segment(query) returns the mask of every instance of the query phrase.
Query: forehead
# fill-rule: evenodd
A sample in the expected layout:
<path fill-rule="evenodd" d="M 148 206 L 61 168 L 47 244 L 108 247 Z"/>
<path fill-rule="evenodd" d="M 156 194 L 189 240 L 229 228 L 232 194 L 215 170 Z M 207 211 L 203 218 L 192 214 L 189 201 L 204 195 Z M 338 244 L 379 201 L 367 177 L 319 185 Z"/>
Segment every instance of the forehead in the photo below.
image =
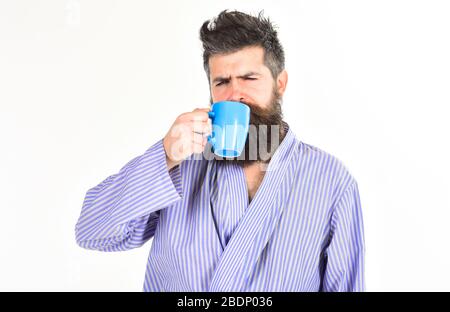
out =
<path fill-rule="evenodd" d="M 246 72 L 259 72 L 263 75 L 268 69 L 264 64 L 264 51 L 262 47 L 247 47 L 245 48 L 233 53 L 227 54 L 214 55 L 209 58 L 209 64 L 210 74 L 212 78 L 218 75 L 222 76 L 243 74 Z"/>

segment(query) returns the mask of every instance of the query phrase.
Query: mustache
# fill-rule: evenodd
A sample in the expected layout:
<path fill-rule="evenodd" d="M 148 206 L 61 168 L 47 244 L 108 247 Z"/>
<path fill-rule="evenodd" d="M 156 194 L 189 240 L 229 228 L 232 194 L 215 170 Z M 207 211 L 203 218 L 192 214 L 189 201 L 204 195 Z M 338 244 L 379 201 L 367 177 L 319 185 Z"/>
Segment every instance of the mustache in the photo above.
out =
<path fill-rule="evenodd" d="M 282 110 L 281 106 L 282 100 L 281 96 L 274 89 L 272 96 L 272 98 L 267 106 L 258 105 L 248 101 L 241 100 L 240 102 L 250 107 L 250 127 L 245 145 L 242 153 L 240 156 L 232 158 L 221 159 L 218 161 L 229 163 L 234 163 L 244 167 L 252 164 L 256 162 L 268 163 L 278 146 L 284 138 L 285 134 L 284 129 L 284 124 Z"/>
<path fill-rule="evenodd" d="M 281 105 L 281 97 L 277 91 L 273 90 L 272 98 L 269 105 L 266 107 L 256 104 L 253 103 L 253 102 L 242 100 L 238 102 L 242 103 L 246 105 L 250 108 L 250 120 L 249 124 L 257 126 L 262 125 L 268 125 L 266 126 L 275 125 L 283 125 L 283 115 Z M 214 103 L 210 96 L 210 106 Z"/>
<path fill-rule="evenodd" d="M 281 105 L 275 101 L 271 106 L 267 108 L 263 108 L 258 106 L 253 106 L 249 105 L 250 109 L 250 124 L 257 125 L 255 126 L 262 125 L 281 125 L 283 117 L 282 114 Z"/>

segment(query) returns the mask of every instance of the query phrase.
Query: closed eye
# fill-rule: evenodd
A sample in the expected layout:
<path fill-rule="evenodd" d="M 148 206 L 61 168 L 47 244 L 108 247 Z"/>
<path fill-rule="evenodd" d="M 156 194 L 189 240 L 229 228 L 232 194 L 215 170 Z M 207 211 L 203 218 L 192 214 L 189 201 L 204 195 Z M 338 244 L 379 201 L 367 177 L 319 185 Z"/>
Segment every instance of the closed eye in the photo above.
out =
<path fill-rule="evenodd" d="M 216 84 L 216 86 L 219 86 L 225 83 L 228 83 L 228 80 L 223 80 L 225 81 L 222 81 Z M 257 80 L 257 78 L 251 77 L 245 77 L 242 79 L 249 80 Z"/>
<path fill-rule="evenodd" d="M 223 83 L 227 83 L 227 81 L 222 81 L 217 84 L 215 85 L 218 86 L 219 86 L 223 84 Z"/>

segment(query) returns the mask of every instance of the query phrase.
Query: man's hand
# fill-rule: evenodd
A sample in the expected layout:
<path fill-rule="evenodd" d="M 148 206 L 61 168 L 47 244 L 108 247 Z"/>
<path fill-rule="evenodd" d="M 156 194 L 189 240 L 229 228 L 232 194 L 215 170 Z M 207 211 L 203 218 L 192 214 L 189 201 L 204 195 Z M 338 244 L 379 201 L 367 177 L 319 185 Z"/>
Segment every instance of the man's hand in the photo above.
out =
<path fill-rule="evenodd" d="M 178 116 L 166 135 L 163 140 L 163 144 L 166 155 L 167 166 L 169 170 L 179 164 L 185 159 L 194 153 L 202 153 L 207 142 L 207 136 L 212 133 L 212 128 L 210 120 L 208 117 L 209 108 L 198 108 L 190 112 L 184 113 Z"/>

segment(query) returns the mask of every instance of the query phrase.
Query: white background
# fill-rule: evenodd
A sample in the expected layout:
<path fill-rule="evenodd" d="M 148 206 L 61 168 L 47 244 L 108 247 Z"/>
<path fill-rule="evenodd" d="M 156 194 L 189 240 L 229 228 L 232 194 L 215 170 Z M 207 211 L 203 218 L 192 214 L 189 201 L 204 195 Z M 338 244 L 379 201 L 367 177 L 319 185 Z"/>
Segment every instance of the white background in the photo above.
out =
<path fill-rule="evenodd" d="M 285 50 L 289 81 L 283 104 L 285 117 L 300 140 L 325 150 L 341 159 L 357 179 L 361 193 L 366 235 L 366 282 L 368 291 L 449 291 L 450 267 L 450 228 L 449 135 L 450 79 L 450 6 L 448 1 L 170 1 L 2 1 L 0 8 L 0 290 L 41 291 L 141 291 L 151 241 L 139 249 L 118 253 L 104 253 L 82 249 L 75 244 L 74 229 L 86 191 L 114 173 L 165 135 L 176 116 L 197 107 L 207 107 L 209 103 L 207 80 L 202 67 L 201 47 L 198 32 L 202 23 L 227 8 L 255 14 L 262 9 L 279 28 L 279 35 Z"/>

